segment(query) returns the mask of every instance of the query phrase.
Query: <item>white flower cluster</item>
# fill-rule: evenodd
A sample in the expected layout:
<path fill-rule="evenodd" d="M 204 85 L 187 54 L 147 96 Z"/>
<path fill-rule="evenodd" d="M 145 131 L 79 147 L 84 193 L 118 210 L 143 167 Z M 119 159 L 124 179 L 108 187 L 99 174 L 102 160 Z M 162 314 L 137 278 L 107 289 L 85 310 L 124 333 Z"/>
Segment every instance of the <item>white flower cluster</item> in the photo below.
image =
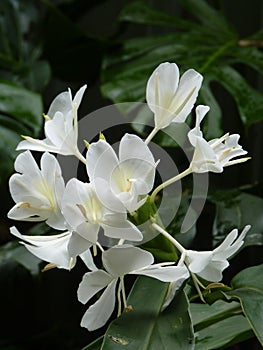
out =
<path fill-rule="evenodd" d="M 191 277 L 197 282 L 197 275 L 209 281 L 221 281 L 222 271 L 229 265 L 228 260 L 242 245 L 249 226 L 245 228 L 239 237 L 236 229 L 230 232 L 222 244 L 212 251 L 202 252 L 187 250 L 152 219 L 152 227 L 172 242 L 181 254 L 179 262 L 171 261 L 156 264 L 150 252 L 136 246 L 143 238 L 143 234 L 129 219 L 145 202 L 153 188 L 157 163 L 147 145 L 157 132 L 173 123 L 180 123 L 184 122 L 194 106 L 202 81 L 202 76 L 192 68 L 184 73 L 180 80 L 178 66 L 174 63 L 163 63 L 155 69 L 148 81 L 146 92 L 147 103 L 154 115 L 155 127 L 145 141 L 133 134 L 125 134 L 120 141 L 118 155 L 110 144 L 103 138 L 88 145 L 86 154 L 82 155 L 78 148 L 78 111 L 86 86 L 82 87 L 73 98 L 70 90 L 59 94 L 53 101 L 45 118 L 45 140 L 40 140 L 25 136 L 25 140 L 19 143 L 17 150 L 26 150 L 19 154 L 15 162 L 15 174 L 10 177 L 10 192 L 16 204 L 8 213 L 8 217 L 15 220 L 32 221 L 45 221 L 48 226 L 63 232 L 55 235 L 27 236 L 20 233 L 15 227 L 11 227 L 11 231 L 32 254 L 49 263 L 48 267 L 56 267 L 71 270 L 80 256 L 89 270 L 83 277 L 78 290 L 78 300 L 85 304 L 98 292 L 104 289 L 99 299 L 89 307 L 82 320 L 81 325 L 91 330 L 102 327 L 110 317 L 115 307 L 116 294 L 118 302 L 118 315 L 120 315 L 122 307 L 127 308 L 124 281 L 125 274 L 146 275 L 164 282 L 172 282 L 173 291 L 168 298 L 170 300 L 184 281 Z M 155 189 L 151 195 L 153 200 L 158 190 L 192 172 L 223 172 L 223 167 L 247 160 L 247 158 L 231 159 L 246 153 L 238 143 L 239 135 L 226 135 L 218 139 L 206 141 L 200 128 L 200 123 L 210 108 L 206 106 L 196 106 L 196 125 L 187 135 L 194 149 L 192 160 L 187 170 Z M 60 164 L 52 153 L 76 156 L 86 167 L 89 182 L 83 182 L 75 178 L 70 179 L 66 185 L 63 179 Z M 101 234 L 115 240 L 116 244 L 107 250 L 100 241 Z M 92 260 L 97 248 L 101 250 L 101 268 L 99 269 Z M 30 150 L 43 152 L 39 167 Z"/>

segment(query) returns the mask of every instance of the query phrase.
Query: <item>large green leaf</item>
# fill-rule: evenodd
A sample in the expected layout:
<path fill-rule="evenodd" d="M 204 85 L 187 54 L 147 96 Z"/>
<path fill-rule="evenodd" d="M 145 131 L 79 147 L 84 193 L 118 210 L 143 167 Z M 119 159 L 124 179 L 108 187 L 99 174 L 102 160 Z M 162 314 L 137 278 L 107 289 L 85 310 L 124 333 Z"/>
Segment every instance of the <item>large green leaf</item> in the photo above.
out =
<path fill-rule="evenodd" d="M 212 350 L 221 348 L 226 346 L 230 346 L 238 343 L 251 337 L 251 328 L 245 317 L 241 315 L 237 315 L 225 319 L 209 326 L 199 331 L 197 335 L 196 342 L 195 350 Z"/>
<path fill-rule="evenodd" d="M 39 134 L 42 124 L 42 119 L 41 115 L 43 111 L 42 101 L 41 96 L 10 82 L 4 81 L 0 81 L 0 150 L 1 148 L 0 157 L 1 168 L 0 179 L 0 183 L 6 180 L 13 170 L 13 163 L 18 153 L 15 150 L 18 142 L 22 140 L 20 134 L 36 136 Z"/>
<path fill-rule="evenodd" d="M 146 277 L 139 277 L 136 282 L 129 296 L 128 304 L 132 306 L 133 310 L 124 314 L 110 325 L 105 335 L 101 350 L 114 350 L 121 349 L 125 344 L 125 349 L 164 350 L 169 350 L 175 348 L 182 350 L 187 350 L 194 349 L 193 338 L 193 331 L 188 311 L 188 302 L 183 290 L 179 293 L 174 301 L 167 309 L 161 312 L 162 305 L 168 289 L 168 284 Z"/>
<path fill-rule="evenodd" d="M 198 102 L 211 105 L 211 111 L 206 121 L 205 130 L 207 137 L 212 138 L 221 136 L 221 121 L 222 113 L 213 90 L 215 86 L 211 82 L 219 83 L 228 91 L 235 101 L 242 121 L 246 127 L 263 119 L 263 95 L 248 83 L 233 66 L 237 67 L 237 63 L 241 63 L 251 67 L 262 74 L 262 52 L 256 47 L 245 47 L 238 35 L 237 31 L 222 13 L 204 1 L 187 0 L 180 2 L 182 8 L 178 10 L 187 10 L 198 21 L 181 21 L 175 16 L 162 12 L 143 2 L 137 1 L 130 4 L 121 12 L 120 20 L 156 26 L 162 25 L 163 35 L 151 35 L 129 39 L 124 41 L 122 46 L 118 46 L 106 56 L 103 65 L 101 90 L 105 97 L 109 98 L 115 102 L 144 101 L 147 79 L 159 63 L 168 61 L 175 62 L 179 65 L 181 72 L 193 67 L 205 76 L 204 85 L 201 89 Z M 140 115 L 140 121 L 146 123 L 149 115 L 145 113 L 145 119 Z"/>
<path fill-rule="evenodd" d="M 257 196 L 250 194 L 237 191 L 218 191 L 209 197 L 216 205 L 216 216 L 214 221 L 213 232 L 214 240 L 215 245 L 225 237 L 232 229 L 236 227 L 240 229 L 243 229 L 245 225 L 251 224 L 251 228 L 247 235 L 244 246 L 249 245 L 263 245 L 263 219 L 262 215 L 263 199 Z"/>
<path fill-rule="evenodd" d="M 242 271 L 235 276 L 231 282 L 233 289 L 232 291 L 226 293 L 227 296 L 235 299 L 235 298 L 239 299 L 244 313 L 247 319 L 261 344 L 263 345 L 263 277 L 263 264 L 248 268 Z"/>

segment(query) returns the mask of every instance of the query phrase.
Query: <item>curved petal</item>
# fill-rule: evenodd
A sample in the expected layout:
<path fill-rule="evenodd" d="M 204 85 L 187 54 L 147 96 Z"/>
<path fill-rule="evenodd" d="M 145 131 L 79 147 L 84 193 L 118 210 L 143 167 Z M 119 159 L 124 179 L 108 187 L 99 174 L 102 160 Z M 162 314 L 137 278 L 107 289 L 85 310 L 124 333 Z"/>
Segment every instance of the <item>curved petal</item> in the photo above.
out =
<path fill-rule="evenodd" d="M 102 289 L 104 288 L 112 282 L 113 278 L 106 272 L 102 270 L 99 270 L 95 271 L 89 272 L 84 275 L 82 280 L 80 284 L 79 285 L 77 293 L 78 295 L 78 299 L 81 303 L 85 304 L 86 303 L 96 294 Z"/>
<path fill-rule="evenodd" d="M 90 145 L 88 150 L 86 159 L 87 161 L 87 172 L 89 176 L 91 182 L 97 177 L 104 178 L 108 183 L 114 168 L 118 167 L 118 159 L 113 149 L 107 142 L 103 140 L 99 140 L 99 141 Z"/>
<path fill-rule="evenodd" d="M 136 247 L 126 244 L 128 245 L 121 245 L 115 246 L 104 252 L 103 251 L 102 258 L 103 264 L 107 271 L 112 275 L 117 277 L 124 276 L 132 271 L 147 267 L 153 263 L 154 259 L 151 253 Z"/>
<path fill-rule="evenodd" d="M 87 87 L 86 83 L 85 85 L 84 85 L 77 91 L 73 100 L 73 101 L 76 105 L 77 109 L 78 108 L 80 104 L 83 97 L 83 95 Z"/>
<path fill-rule="evenodd" d="M 202 270 L 203 270 L 210 264 L 212 259 L 213 253 L 212 251 L 203 251 L 199 252 L 197 251 L 187 250 L 186 252 L 188 263 L 188 267 L 191 272 L 199 274 Z"/>
<path fill-rule="evenodd" d="M 82 254 L 81 252 L 80 257 L 85 264 L 88 268 L 89 270 L 93 271 L 97 271 L 98 269 L 93 260 L 93 257 L 91 253 L 90 249 L 85 250 Z"/>
<path fill-rule="evenodd" d="M 33 254 L 39 258 L 50 263 L 55 264 L 59 268 L 68 269 L 75 265 L 76 260 L 74 258 L 73 266 L 71 262 L 71 257 L 68 252 L 68 243 L 71 236 L 71 232 L 66 232 L 58 235 L 50 236 L 27 236 L 20 234 L 18 230 L 14 227 L 10 227 L 10 232 L 17 237 L 23 240 L 21 243 Z"/>
<path fill-rule="evenodd" d="M 58 153 L 59 150 L 56 145 L 52 144 L 49 139 L 45 138 L 47 139 L 42 140 L 31 138 L 33 137 L 25 136 L 26 140 L 21 141 L 18 145 L 16 149 L 17 150 L 28 150 L 44 152 L 47 151 L 55 153 Z M 67 155 L 66 154 L 68 153 L 61 152 L 61 154 Z"/>
<path fill-rule="evenodd" d="M 158 265 L 151 265 L 150 267 L 144 268 L 140 270 L 135 270 L 130 273 L 130 274 L 143 275 L 151 277 L 159 280 L 165 282 L 176 282 L 177 285 L 177 289 L 183 282 L 183 281 L 189 277 L 189 273 L 186 267 L 184 266 L 170 266 L 162 267 Z"/>
<path fill-rule="evenodd" d="M 90 332 L 104 326 L 114 310 L 115 304 L 115 293 L 116 285 L 117 281 L 115 280 L 110 283 L 101 296 L 97 302 L 91 306 L 89 308 L 84 315 L 81 321 L 81 326 L 87 328 Z"/>
<path fill-rule="evenodd" d="M 74 232 L 73 232 L 70 238 L 68 245 L 68 251 L 70 256 L 73 257 L 77 257 L 77 256 L 82 254 L 87 251 L 89 252 L 89 249 L 92 245 L 92 243 L 81 236 L 78 233 Z"/>
<path fill-rule="evenodd" d="M 106 224 L 101 224 L 104 230 L 104 234 L 109 237 L 133 241 L 138 241 L 142 240 L 143 236 L 139 229 L 129 221 L 124 221 L 122 222 L 116 222 L 115 226 L 111 226 Z"/>
<path fill-rule="evenodd" d="M 187 117 L 191 111 L 197 98 L 202 82 L 203 78 L 201 74 L 196 71 L 192 69 L 189 69 L 182 75 L 179 83 L 177 91 L 172 103 L 169 108 L 170 110 L 174 112 L 175 116 L 172 122 L 184 122 Z"/>
<path fill-rule="evenodd" d="M 47 113 L 47 115 L 51 118 L 53 118 L 58 111 L 62 113 L 64 115 L 71 111 L 72 109 L 72 99 L 71 92 L 69 91 L 64 91 L 55 97 L 51 104 Z"/>
<path fill-rule="evenodd" d="M 179 78 L 179 69 L 175 63 L 166 62 L 161 64 L 154 70 L 147 83 L 146 90 L 146 100 L 150 109 L 155 113 L 158 111 L 158 105 L 165 109 L 168 109 L 174 96 L 178 86 Z"/>
<path fill-rule="evenodd" d="M 120 142 L 119 151 L 119 156 L 120 162 L 123 162 L 127 160 L 134 159 L 144 160 L 144 161 L 153 165 L 155 165 L 155 161 L 153 156 L 149 148 L 141 138 L 136 135 L 126 133 L 123 137 Z"/>
<path fill-rule="evenodd" d="M 210 107 L 209 106 L 199 105 L 196 109 L 196 123 L 195 128 L 189 131 L 188 136 L 190 143 L 194 146 L 196 146 L 196 139 L 199 137 L 203 138 L 203 134 L 200 128 L 200 124 L 204 117 L 210 109 Z"/>

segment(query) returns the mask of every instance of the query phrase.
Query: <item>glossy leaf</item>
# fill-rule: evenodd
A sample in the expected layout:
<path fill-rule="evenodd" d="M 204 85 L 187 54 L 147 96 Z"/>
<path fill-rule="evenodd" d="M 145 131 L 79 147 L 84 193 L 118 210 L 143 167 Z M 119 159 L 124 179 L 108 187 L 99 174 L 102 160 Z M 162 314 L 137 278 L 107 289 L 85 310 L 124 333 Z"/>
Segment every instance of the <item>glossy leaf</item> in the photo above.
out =
<path fill-rule="evenodd" d="M 233 289 L 232 291 L 226 293 L 227 296 L 231 298 L 237 298 L 240 302 L 244 313 L 247 319 L 261 344 L 263 345 L 263 334 L 262 330 L 263 320 L 263 281 L 262 277 L 263 269 L 263 264 L 248 268 L 242 271 L 235 276 L 231 282 Z"/>
<path fill-rule="evenodd" d="M 213 324 L 197 332 L 195 350 L 211 350 L 218 349 L 222 347 L 230 346 L 238 343 L 251 337 L 251 328 L 248 322 L 244 316 L 240 315 L 229 317 L 223 320 Z"/>
<path fill-rule="evenodd" d="M 126 40 L 103 59 L 102 84 L 101 88 L 103 95 L 116 103 L 132 101 L 144 101 L 147 79 L 160 62 L 176 62 L 179 66 L 181 73 L 190 68 L 194 68 L 205 76 L 204 83 L 199 95 L 199 103 L 211 105 L 211 111 L 204 126 L 204 130 L 208 138 L 220 137 L 222 133 L 221 126 L 222 112 L 210 82 L 221 84 L 235 100 L 243 124 L 249 126 L 263 119 L 263 95 L 248 83 L 233 66 L 240 63 L 250 66 L 262 75 L 262 52 L 256 47 L 246 47 L 238 37 L 237 31 L 221 12 L 209 5 L 207 1 L 186 0 L 180 2 L 181 6 L 194 16 L 197 21 L 177 21 L 176 17 L 158 10 L 144 2 L 134 2 L 128 5 L 121 13 L 120 20 L 136 23 L 143 23 L 154 26 L 167 24 L 163 35 L 148 36 L 134 38 Z M 140 121 L 147 123 L 148 115 L 147 113 L 144 120 L 140 115 Z M 167 140 L 160 140 L 162 145 L 167 144 Z M 176 29 L 180 26 L 180 31 Z M 167 146 L 175 146 L 171 144 Z"/>
<path fill-rule="evenodd" d="M 215 246 L 220 241 L 235 227 L 243 229 L 245 225 L 251 224 L 251 228 L 246 237 L 244 247 L 248 245 L 263 245 L 263 219 L 262 215 L 263 199 L 254 195 L 237 191 L 218 191 L 209 198 L 216 204 L 216 216 L 214 222 L 213 233 L 215 242 Z"/>
<path fill-rule="evenodd" d="M 166 309 L 161 313 L 162 305 L 169 285 L 151 278 L 139 277 L 136 282 L 131 292 L 127 303 L 132 306 L 133 310 L 124 314 L 110 325 L 105 335 L 101 350 L 113 350 L 122 349 L 124 345 L 127 350 L 131 349 L 168 350 L 178 347 L 181 350 L 190 350 L 194 349 L 193 338 L 193 331 L 188 310 L 188 302 L 185 294 L 181 291 L 177 296 L 175 301 Z"/>
<path fill-rule="evenodd" d="M 39 263 L 42 261 L 36 257 L 27 250 L 23 245 L 19 244 L 19 242 L 15 241 L 11 241 L 0 247 L 0 262 L 11 261 L 13 261 L 12 260 L 17 262 L 23 266 L 33 274 L 38 274 L 39 270 Z"/>

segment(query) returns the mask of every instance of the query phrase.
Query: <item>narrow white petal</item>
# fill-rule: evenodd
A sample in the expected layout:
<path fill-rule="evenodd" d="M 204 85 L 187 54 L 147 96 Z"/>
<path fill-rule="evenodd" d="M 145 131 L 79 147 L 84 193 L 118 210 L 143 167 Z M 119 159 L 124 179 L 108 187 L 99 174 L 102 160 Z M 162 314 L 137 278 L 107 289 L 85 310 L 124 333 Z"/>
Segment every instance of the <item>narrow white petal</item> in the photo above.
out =
<path fill-rule="evenodd" d="M 202 82 L 203 78 L 201 74 L 192 69 L 188 69 L 182 76 L 180 80 L 179 85 L 172 103 L 169 109 L 174 112 L 175 116 L 172 122 L 184 122 L 187 117 L 191 111 L 197 98 Z"/>
<path fill-rule="evenodd" d="M 10 232 L 17 237 L 23 240 L 21 243 L 33 254 L 39 258 L 55 265 L 59 268 L 69 269 L 71 257 L 68 252 L 68 243 L 71 236 L 71 232 L 66 232 L 59 235 L 51 236 L 27 236 L 21 235 L 15 227 L 11 227 Z M 74 259 L 73 267 L 76 261 Z"/>
<path fill-rule="evenodd" d="M 116 279 L 110 283 L 97 302 L 90 307 L 89 308 L 84 315 L 81 322 L 81 326 L 86 328 L 91 331 L 95 330 L 105 325 L 105 324 L 111 315 L 114 310 L 115 304 L 115 299 Z"/>
<path fill-rule="evenodd" d="M 203 137 L 203 134 L 200 128 L 200 124 L 206 114 L 210 109 L 210 107 L 201 105 L 198 105 L 196 109 L 196 123 L 195 128 L 189 131 L 188 136 L 189 140 L 193 146 L 196 146 L 196 141 L 197 137 Z"/>
<path fill-rule="evenodd" d="M 184 266 L 169 266 L 163 267 L 156 265 L 152 265 L 148 267 L 138 270 L 132 271 L 131 274 L 142 275 L 148 276 L 159 280 L 165 282 L 177 282 L 177 286 L 179 287 L 183 281 L 189 277 L 189 273 L 186 267 Z"/>
<path fill-rule="evenodd" d="M 69 254 L 71 257 L 75 257 L 82 254 L 86 251 L 89 251 L 89 249 L 92 245 L 93 244 L 89 241 L 85 239 L 77 233 L 75 232 L 73 232 L 70 238 L 68 245 L 68 250 Z"/>
<path fill-rule="evenodd" d="M 51 143 L 49 139 L 47 139 L 47 138 L 43 140 L 35 139 L 31 137 L 26 137 L 26 140 L 21 141 L 18 145 L 16 149 L 17 150 L 28 150 L 44 152 L 47 151 L 55 153 L 58 153 L 58 147 Z M 65 153 L 60 153 L 63 154 Z"/>
<path fill-rule="evenodd" d="M 89 270 L 93 271 L 97 271 L 98 269 L 94 262 L 93 257 L 91 253 L 90 249 L 85 250 L 81 255 L 80 253 L 80 257 L 85 264 L 88 268 Z"/>
<path fill-rule="evenodd" d="M 85 85 L 83 86 L 79 89 L 75 95 L 74 100 L 73 100 L 77 107 L 78 108 L 80 104 L 84 93 L 87 87 L 87 85 Z"/>

